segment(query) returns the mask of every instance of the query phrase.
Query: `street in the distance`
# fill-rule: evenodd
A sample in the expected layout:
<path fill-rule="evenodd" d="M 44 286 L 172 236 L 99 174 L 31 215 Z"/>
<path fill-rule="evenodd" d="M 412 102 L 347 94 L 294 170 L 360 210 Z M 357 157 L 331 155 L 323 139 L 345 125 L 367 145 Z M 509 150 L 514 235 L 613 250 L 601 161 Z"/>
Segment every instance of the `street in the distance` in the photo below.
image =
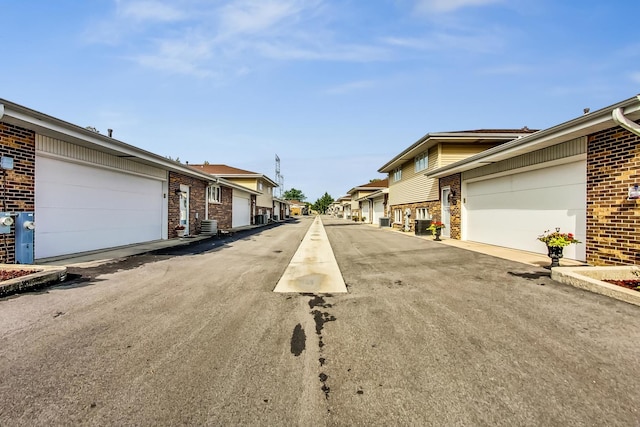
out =
<path fill-rule="evenodd" d="M 290 223 L 239 234 L 199 250 L 136 257 L 76 276 L 65 284 L 0 300 L 0 425 L 296 425 L 315 426 L 358 425 L 637 425 L 640 421 L 640 321 L 638 307 L 554 282 L 547 270 L 353 222 L 322 217 L 324 229 L 347 288 L 347 293 L 273 293 L 314 219 L 304 217 Z"/>

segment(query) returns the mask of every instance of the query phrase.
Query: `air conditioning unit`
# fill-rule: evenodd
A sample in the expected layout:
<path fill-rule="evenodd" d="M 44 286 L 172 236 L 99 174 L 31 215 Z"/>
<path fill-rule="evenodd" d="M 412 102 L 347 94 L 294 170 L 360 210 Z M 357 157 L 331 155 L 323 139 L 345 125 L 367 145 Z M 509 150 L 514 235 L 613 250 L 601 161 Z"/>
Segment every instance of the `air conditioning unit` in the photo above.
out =
<path fill-rule="evenodd" d="M 203 220 L 201 224 L 201 234 L 210 235 L 216 235 L 218 230 L 217 224 L 217 220 Z"/>

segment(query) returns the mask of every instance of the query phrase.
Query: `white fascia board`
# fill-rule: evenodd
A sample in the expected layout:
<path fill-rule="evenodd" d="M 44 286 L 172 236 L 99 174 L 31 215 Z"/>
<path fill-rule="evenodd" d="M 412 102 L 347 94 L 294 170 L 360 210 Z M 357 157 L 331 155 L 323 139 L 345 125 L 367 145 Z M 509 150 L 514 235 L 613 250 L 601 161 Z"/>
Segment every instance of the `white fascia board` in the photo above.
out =
<path fill-rule="evenodd" d="M 555 126 L 514 140 L 489 149 L 475 155 L 424 174 L 430 178 L 440 178 L 473 169 L 520 155 L 535 151 L 579 137 L 617 126 L 613 120 L 612 113 L 616 108 L 623 108 L 625 115 L 640 116 L 640 95 L 619 103 Z"/>
<path fill-rule="evenodd" d="M 49 136 L 82 146 L 111 154 L 117 156 L 130 158 L 132 160 L 202 179 L 206 181 L 212 181 L 211 176 L 201 173 L 161 156 L 133 146 L 113 138 L 96 133 L 64 121 L 13 103 L 0 98 L 0 105 L 3 113 L 0 117 L 3 121 L 32 130 L 40 134 Z"/>

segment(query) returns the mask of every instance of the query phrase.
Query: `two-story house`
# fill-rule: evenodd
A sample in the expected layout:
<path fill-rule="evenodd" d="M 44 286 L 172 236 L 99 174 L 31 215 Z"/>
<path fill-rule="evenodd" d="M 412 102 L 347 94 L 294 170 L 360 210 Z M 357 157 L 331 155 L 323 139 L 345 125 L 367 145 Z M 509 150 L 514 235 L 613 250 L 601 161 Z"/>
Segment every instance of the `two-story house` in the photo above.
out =
<path fill-rule="evenodd" d="M 351 218 L 355 221 L 359 221 L 371 223 L 374 208 L 370 199 L 367 199 L 368 196 L 375 192 L 386 189 L 388 186 L 388 179 L 380 179 L 378 180 L 374 180 L 366 184 L 360 185 L 351 189 L 346 193 L 350 196 L 351 212 Z"/>
<path fill-rule="evenodd" d="M 398 154 L 377 170 L 381 173 L 387 173 L 389 186 L 388 207 L 393 226 L 397 228 L 406 226 L 412 229 L 415 219 L 432 219 L 441 221 L 446 225 L 442 235 L 447 237 L 453 234 L 460 234 L 458 229 L 451 229 L 451 211 L 449 201 L 454 190 L 449 186 L 439 186 L 439 180 L 425 176 L 428 171 L 448 165 L 501 144 L 536 132 L 525 127 L 521 129 L 502 129 L 492 130 L 488 129 L 452 132 L 432 133 L 427 134 Z"/>
<path fill-rule="evenodd" d="M 274 211 L 274 190 L 278 185 L 266 175 L 237 168 L 222 164 L 195 164 L 190 166 L 194 169 L 216 177 L 222 178 L 230 182 L 257 192 L 254 202 L 249 196 L 241 192 L 234 192 L 233 197 L 233 223 L 236 224 L 244 223 L 248 217 L 251 224 L 265 224 L 273 219 Z"/>

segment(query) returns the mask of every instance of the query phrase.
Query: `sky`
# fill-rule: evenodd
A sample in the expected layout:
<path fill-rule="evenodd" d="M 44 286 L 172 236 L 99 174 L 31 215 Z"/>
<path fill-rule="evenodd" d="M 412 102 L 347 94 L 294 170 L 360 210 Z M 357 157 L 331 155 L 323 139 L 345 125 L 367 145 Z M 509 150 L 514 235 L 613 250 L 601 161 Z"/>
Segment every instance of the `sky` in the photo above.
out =
<path fill-rule="evenodd" d="M 275 180 L 275 155 L 279 156 L 285 189 L 300 189 L 312 203 L 326 192 L 336 199 L 354 187 L 384 176 L 376 170 L 427 133 L 488 128 L 547 128 L 581 116 L 584 108 L 599 109 L 640 94 L 640 37 L 638 32 L 639 0 L 235 0 L 0 0 L 0 27 L 2 31 L 0 97 L 82 127 L 93 126 L 105 135 L 111 128 L 116 139 L 157 154 L 193 164 L 209 161 L 261 173 Z"/>

